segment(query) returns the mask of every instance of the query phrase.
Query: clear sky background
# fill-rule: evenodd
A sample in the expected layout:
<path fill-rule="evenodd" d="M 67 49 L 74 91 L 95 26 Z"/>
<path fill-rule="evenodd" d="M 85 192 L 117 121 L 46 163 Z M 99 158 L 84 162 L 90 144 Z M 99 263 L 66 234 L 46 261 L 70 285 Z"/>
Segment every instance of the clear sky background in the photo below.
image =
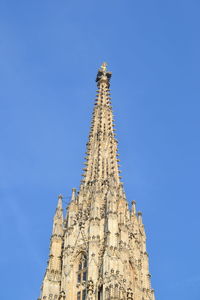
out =
<path fill-rule="evenodd" d="M 97 70 L 103 61 L 107 61 L 113 74 L 111 86 L 123 180 L 128 201 L 135 199 L 137 203 L 137 209 L 143 212 L 143 220 L 146 228 L 150 261 L 150 270 L 157 300 L 200 300 L 200 220 L 199 216 L 200 204 L 200 184 L 199 180 L 200 164 L 200 122 L 199 118 L 200 104 L 200 2 L 196 0 L 122 0 L 58 0 L 37 0 L 33 1 L 17 0 L 0 0 L 0 222 L 0 264 L 1 300 L 36 300 L 39 295 L 40 287 L 45 271 L 53 218 L 58 194 L 63 193 L 65 204 L 69 201 L 72 187 L 79 187 L 84 156 L 96 89 L 95 78 Z"/>

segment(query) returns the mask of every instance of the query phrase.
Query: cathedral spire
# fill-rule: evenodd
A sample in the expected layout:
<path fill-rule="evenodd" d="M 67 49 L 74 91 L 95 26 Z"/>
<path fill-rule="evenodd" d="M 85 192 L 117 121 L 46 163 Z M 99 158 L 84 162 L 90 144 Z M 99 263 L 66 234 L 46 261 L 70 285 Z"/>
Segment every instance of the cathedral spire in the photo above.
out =
<path fill-rule="evenodd" d="M 155 300 L 153 291 L 151 287 L 148 260 L 148 255 L 146 249 L 146 236 L 141 212 L 136 213 L 136 202 L 132 201 L 132 210 L 128 209 L 128 204 L 122 183 L 120 182 L 117 147 L 117 142 L 115 135 L 110 93 L 110 81 L 112 73 L 107 70 L 107 64 L 103 63 L 98 71 L 96 79 L 98 89 L 87 146 L 86 159 L 82 182 L 79 191 L 72 189 L 71 201 L 68 206 L 65 220 L 63 220 L 62 201 L 62 196 L 58 196 L 58 202 L 54 218 L 48 265 L 44 279 L 41 294 L 41 300 L 140 300 L 144 299 Z"/>
<path fill-rule="evenodd" d="M 109 181 L 112 176 L 118 185 L 120 181 L 117 148 L 117 141 L 115 137 L 114 121 L 111 103 L 110 88 L 109 90 L 112 73 L 107 70 L 107 63 L 103 63 L 97 74 L 96 80 L 98 88 L 94 107 L 93 112 L 92 122 L 87 145 L 86 157 L 84 158 L 86 159 L 82 182 L 85 186 L 89 184 L 91 185 L 97 182 L 101 183 L 105 183 Z"/>

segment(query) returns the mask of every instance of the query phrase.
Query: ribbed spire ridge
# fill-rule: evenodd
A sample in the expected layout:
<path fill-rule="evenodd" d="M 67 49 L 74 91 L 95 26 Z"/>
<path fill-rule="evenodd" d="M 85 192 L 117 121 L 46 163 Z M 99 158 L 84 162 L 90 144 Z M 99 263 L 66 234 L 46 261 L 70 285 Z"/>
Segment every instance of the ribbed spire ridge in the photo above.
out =
<path fill-rule="evenodd" d="M 98 71 L 96 79 L 98 89 L 97 92 L 90 131 L 87 146 L 85 167 L 84 170 L 82 183 L 86 185 L 94 183 L 98 181 L 102 182 L 106 182 L 113 178 L 117 184 L 120 182 L 119 169 L 117 155 L 117 140 L 115 139 L 114 126 L 113 114 L 111 105 L 110 88 L 110 81 L 112 73 L 107 70 L 107 64 L 103 63 L 101 67 Z"/>

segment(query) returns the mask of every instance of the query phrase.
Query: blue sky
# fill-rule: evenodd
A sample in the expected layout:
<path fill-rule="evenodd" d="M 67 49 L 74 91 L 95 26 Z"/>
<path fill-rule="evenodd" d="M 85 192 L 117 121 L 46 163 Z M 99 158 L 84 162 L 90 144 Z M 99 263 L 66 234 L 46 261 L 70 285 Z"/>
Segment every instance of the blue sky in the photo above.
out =
<path fill-rule="evenodd" d="M 169 300 L 200 300 L 200 294 L 200 243 L 199 236 L 200 220 L 199 216 L 200 204 L 199 180 L 200 160 L 199 121 L 200 99 L 199 79 L 200 75 L 200 40 L 199 36 L 200 22 L 200 2 L 196 0 L 141 1 L 135 0 L 104 0 L 100 1 L 90 0 L 28 1 L 1 0 L 0 5 L 0 166 L 0 261 L 1 300 L 15 299 L 24 300 L 37 299 L 46 265 L 53 216 L 58 194 L 62 193 L 68 203 L 72 186 L 78 189 L 96 88 L 95 79 L 97 69 L 103 61 L 107 61 L 113 74 L 111 87 L 123 179 L 128 200 L 137 200 L 137 209 L 142 211 L 148 239 L 148 248 L 152 278 L 152 286 L 155 290 L 156 299 Z"/>

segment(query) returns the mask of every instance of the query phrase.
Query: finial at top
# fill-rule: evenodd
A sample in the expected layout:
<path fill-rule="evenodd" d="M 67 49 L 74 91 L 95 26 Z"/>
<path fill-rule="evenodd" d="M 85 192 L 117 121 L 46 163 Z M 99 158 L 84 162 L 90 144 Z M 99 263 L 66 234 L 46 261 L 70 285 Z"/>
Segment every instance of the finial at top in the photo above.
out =
<path fill-rule="evenodd" d="M 107 65 L 109 65 L 105 62 L 103 62 L 101 66 L 102 71 L 105 72 L 107 71 Z"/>
<path fill-rule="evenodd" d="M 107 65 L 109 65 L 105 62 L 103 62 L 99 70 L 98 71 L 96 79 L 96 81 L 98 84 L 103 81 L 106 82 L 107 82 L 109 88 L 109 82 L 112 75 L 112 73 L 107 70 Z"/>

